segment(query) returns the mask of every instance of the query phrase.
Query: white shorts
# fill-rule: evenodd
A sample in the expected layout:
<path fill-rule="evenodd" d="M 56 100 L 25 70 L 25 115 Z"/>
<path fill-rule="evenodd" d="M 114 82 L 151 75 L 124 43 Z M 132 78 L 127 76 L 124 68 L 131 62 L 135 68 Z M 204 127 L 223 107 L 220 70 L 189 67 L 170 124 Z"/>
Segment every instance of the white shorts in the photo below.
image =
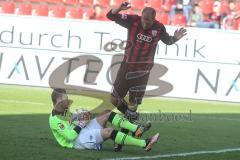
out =
<path fill-rule="evenodd" d="M 94 118 L 83 128 L 81 130 L 79 134 L 79 135 L 75 141 L 75 143 L 74 148 L 79 149 L 88 149 L 101 150 L 103 141 L 104 141 L 101 135 L 101 129 L 103 129 L 103 127 L 97 122 L 96 118 Z"/>

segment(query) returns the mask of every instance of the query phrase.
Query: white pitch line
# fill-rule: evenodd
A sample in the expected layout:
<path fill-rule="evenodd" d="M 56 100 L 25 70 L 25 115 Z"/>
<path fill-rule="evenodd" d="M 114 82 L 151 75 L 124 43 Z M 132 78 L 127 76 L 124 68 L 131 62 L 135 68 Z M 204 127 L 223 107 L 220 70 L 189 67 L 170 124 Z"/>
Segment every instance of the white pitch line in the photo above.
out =
<path fill-rule="evenodd" d="M 22 101 L 14 100 L 0 99 L 0 102 L 9 103 L 25 104 L 35 105 L 39 105 L 44 106 L 49 105 L 47 104 L 38 102 Z M 195 115 L 193 116 L 199 118 L 204 119 L 217 120 L 221 120 L 236 121 L 240 121 L 240 119 L 236 119 L 223 117 L 213 117 L 201 116 Z"/>
<path fill-rule="evenodd" d="M 198 155 L 209 154 L 216 154 L 230 152 L 240 151 L 240 148 L 233 148 L 231 149 L 224 149 L 212 151 L 200 151 L 192 152 L 180 153 L 170 154 L 166 154 L 151 156 L 135 157 L 130 157 L 118 158 L 102 159 L 105 160 L 131 160 L 148 159 L 165 158 L 178 157 L 182 157 Z"/>
<path fill-rule="evenodd" d="M 12 100 L 0 99 L 0 102 L 11 103 L 25 104 L 38 105 L 46 105 L 48 104 L 36 102 L 24 101 Z"/>
<path fill-rule="evenodd" d="M 0 102 L 9 103 L 25 104 L 35 105 L 39 105 L 44 106 L 49 105 L 47 104 L 38 102 L 22 101 L 14 100 L 0 99 Z M 236 119 L 223 117 L 213 117 L 201 116 L 195 115 L 193 116 L 199 118 L 204 119 L 217 120 L 221 120 L 236 121 L 240 121 L 240 119 Z"/>

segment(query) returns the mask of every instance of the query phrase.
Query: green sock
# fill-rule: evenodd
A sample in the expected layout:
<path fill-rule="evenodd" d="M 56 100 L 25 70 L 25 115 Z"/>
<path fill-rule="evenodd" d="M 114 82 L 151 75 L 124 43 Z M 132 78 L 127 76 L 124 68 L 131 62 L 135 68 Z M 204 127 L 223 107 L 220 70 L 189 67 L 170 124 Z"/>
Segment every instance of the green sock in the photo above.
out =
<path fill-rule="evenodd" d="M 115 142 L 115 143 L 123 145 L 129 145 L 142 147 L 146 147 L 146 141 L 141 139 L 138 139 L 131 136 L 115 130 L 116 131 L 112 131 L 115 132 L 115 136 L 116 135 L 114 140 Z"/>
<path fill-rule="evenodd" d="M 125 118 L 118 114 L 114 112 L 112 112 L 109 117 L 109 121 L 116 127 L 123 128 L 128 130 L 132 132 L 135 132 L 137 130 L 138 126 L 138 125 L 133 124 L 130 122 Z"/>

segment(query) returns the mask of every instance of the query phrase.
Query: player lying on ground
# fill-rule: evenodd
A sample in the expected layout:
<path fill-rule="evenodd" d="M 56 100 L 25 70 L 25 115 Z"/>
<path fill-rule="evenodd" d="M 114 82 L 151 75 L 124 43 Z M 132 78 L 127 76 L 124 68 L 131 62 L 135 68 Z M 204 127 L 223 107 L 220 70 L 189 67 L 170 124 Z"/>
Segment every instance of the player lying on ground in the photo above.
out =
<path fill-rule="evenodd" d="M 70 113 L 69 108 L 72 103 L 72 101 L 68 99 L 65 89 L 54 89 L 51 96 L 53 104 L 53 109 L 51 114 L 49 120 L 50 127 L 54 136 L 59 144 L 63 147 L 81 149 L 89 149 L 100 150 L 103 142 L 108 139 L 112 139 L 115 143 L 125 145 L 131 145 L 141 147 L 147 151 L 151 150 L 154 143 L 156 143 L 159 137 L 159 133 L 145 140 L 139 139 L 143 133 L 149 129 L 151 124 L 147 123 L 144 125 L 136 125 L 131 123 L 120 115 L 116 113 L 109 110 L 104 111 L 98 116 L 86 123 L 86 118 L 80 118 L 80 122 L 75 123 L 72 121 L 76 119 L 76 115 Z M 112 128 L 106 128 L 106 123 L 108 122 L 112 123 L 115 127 L 124 128 L 132 132 L 135 137 L 127 135 L 123 133 Z"/>

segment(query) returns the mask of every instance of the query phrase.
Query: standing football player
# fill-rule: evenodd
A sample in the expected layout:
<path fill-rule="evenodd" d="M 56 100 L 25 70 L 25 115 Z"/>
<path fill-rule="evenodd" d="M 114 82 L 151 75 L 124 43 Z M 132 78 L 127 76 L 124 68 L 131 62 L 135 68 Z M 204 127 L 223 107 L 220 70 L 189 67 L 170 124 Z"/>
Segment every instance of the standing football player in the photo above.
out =
<path fill-rule="evenodd" d="M 176 42 L 186 35 L 186 29 L 182 28 L 174 32 L 174 36 L 170 36 L 166 31 L 166 29 L 164 25 L 156 20 L 156 13 L 155 8 L 147 7 L 142 10 L 142 16 L 124 14 L 120 14 L 121 11 L 131 8 L 131 4 L 127 2 L 123 2 L 118 8 L 111 9 L 107 14 L 107 16 L 110 20 L 114 21 L 118 24 L 128 29 L 128 41 L 130 45 L 125 51 L 124 58 L 118 71 L 116 79 L 113 86 L 113 90 L 111 96 L 111 100 L 112 104 L 118 108 L 130 121 L 135 121 L 138 117 L 138 113 L 136 112 L 138 105 L 140 105 L 145 92 L 150 72 L 154 64 L 154 57 L 157 45 L 159 40 L 168 45 L 174 44 Z M 129 102 L 125 102 L 124 98 L 129 91 Z M 117 144 L 115 151 L 121 150 L 121 146 Z"/>

